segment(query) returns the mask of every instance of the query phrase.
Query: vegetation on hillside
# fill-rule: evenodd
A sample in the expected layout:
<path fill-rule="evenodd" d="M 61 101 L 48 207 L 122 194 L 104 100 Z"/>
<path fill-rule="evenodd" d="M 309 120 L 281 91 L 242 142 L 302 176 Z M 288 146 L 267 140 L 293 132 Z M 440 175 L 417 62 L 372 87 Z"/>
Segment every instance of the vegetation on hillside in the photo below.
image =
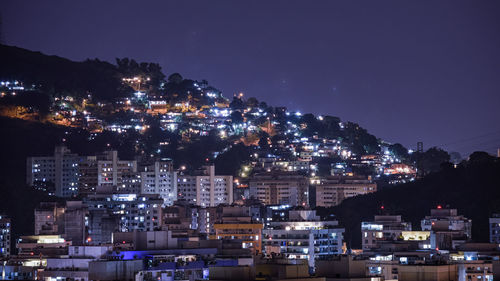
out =
<path fill-rule="evenodd" d="M 411 183 L 388 187 L 378 192 L 348 199 L 335 208 L 319 208 L 320 214 L 325 215 L 333 213 L 337 216 L 346 229 L 346 243 L 355 248 L 361 248 L 361 231 L 360 226 L 362 221 L 372 221 L 375 214 L 400 214 L 403 219 L 412 223 L 414 231 L 420 229 L 420 220 L 430 213 L 430 209 L 435 208 L 439 205 L 457 209 L 459 213 L 471 219 L 473 223 L 472 236 L 474 241 L 481 242 L 488 242 L 489 235 L 488 220 L 492 213 L 500 212 L 500 159 L 491 156 L 483 152 L 476 152 L 471 155 L 468 161 L 464 161 L 455 167 L 449 163 L 442 164 L 439 172 L 431 173 L 424 178 Z"/>

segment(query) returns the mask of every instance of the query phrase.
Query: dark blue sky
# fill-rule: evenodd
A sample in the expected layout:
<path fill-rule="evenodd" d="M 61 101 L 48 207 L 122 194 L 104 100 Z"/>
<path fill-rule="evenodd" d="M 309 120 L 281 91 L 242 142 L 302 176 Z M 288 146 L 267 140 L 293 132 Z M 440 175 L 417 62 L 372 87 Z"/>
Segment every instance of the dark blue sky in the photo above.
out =
<path fill-rule="evenodd" d="M 131 57 L 137 60 L 159 62 L 167 75 L 176 72 L 193 79 L 206 79 L 229 96 L 238 91 L 275 105 L 284 105 L 293 110 L 338 116 L 345 120 L 356 121 L 378 137 L 414 148 L 417 141 L 423 141 L 425 148 L 436 145 L 465 154 L 475 150 L 494 152 L 500 143 L 500 1 L 289 1 L 78 1 L 34 1 L 2 0 L 0 6 L 3 24 L 2 35 L 5 43 L 77 60 L 95 57 L 110 61 L 117 57 Z"/>

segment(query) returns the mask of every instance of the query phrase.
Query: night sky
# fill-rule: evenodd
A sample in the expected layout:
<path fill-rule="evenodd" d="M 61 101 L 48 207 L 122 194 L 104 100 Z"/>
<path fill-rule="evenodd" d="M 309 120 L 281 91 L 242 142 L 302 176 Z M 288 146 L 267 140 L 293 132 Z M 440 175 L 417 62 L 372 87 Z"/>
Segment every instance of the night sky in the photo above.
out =
<path fill-rule="evenodd" d="M 493 153 L 500 144 L 500 1 L 332 1 L 167 1 L 77 1 L 35 1 L 3 0 L 0 4 L 2 20 L 2 38 L 4 43 L 78 60 L 97 58 L 114 62 L 115 57 L 127 57 L 160 63 L 167 75 L 177 71 L 187 78 L 206 79 L 230 98 L 234 92 L 243 92 L 246 97 L 254 96 L 275 106 L 285 105 L 291 110 L 338 116 L 345 120 L 357 122 L 378 137 L 414 148 L 417 141 L 424 141 L 424 149 L 436 145 L 466 154 L 476 150 L 485 150 Z"/>

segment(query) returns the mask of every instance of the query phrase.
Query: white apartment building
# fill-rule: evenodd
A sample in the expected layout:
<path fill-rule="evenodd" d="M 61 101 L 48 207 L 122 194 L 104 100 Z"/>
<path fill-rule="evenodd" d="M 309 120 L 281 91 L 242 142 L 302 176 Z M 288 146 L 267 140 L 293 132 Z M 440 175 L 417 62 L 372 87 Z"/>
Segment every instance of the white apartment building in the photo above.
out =
<path fill-rule="evenodd" d="M 52 192 L 59 197 L 70 197 L 78 194 L 79 164 L 83 161 L 81 157 L 72 153 L 66 146 L 56 146 L 53 156 L 31 157 L 27 158 L 27 184 L 36 188 Z"/>
<path fill-rule="evenodd" d="M 215 175 L 215 166 L 205 166 L 200 175 L 179 175 L 177 180 L 178 196 L 178 200 L 185 200 L 198 206 L 207 207 L 216 206 L 220 204 L 231 204 L 233 201 L 233 177 L 226 175 Z"/>
<path fill-rule="evenodd" d="M 122 173 L 135 172 L 137 171 L 137 165 L 136 161 L 119 160 L 117 151 L 107 151 L 104 155 L 105 157 L 101 159 L 97 159 L 97 182 L 98 186 L 116 186 L 121 183 Z"/>
<path fill-rule="evenodd" d="M 370 250 L 379 248 L 379 242 L 386 241 L 395 241 L 399 239 L 404 231 L 411 231 L 412 229 L 411 224 L 402 220 L 400 215 L 376 215 L 373 222 L 361 222 L 362 246 L 362 250 Z"/>
<path fill-rule="evenodd" d="M 163 206 L 171 206 L 177 199 L 177 172 L 172 170 L 172 166 L 170 161 L 156 161 L 152 165 L 141 167 L 140 178 L 141 194 L 158 194 L 164 201 Z"/>
<path fill-rule="evenodd" d="M 289 211 L 289 221 L 271 222 L 263 232 L 264 250 L 266 254 L 276 253 L 285 255 L 290 259 L 307 259 L 310 267 L 314 268 L 316 259 L 326 258 L 330 256 L 343 253 L 343 234 L 345 230 L 338 226 L 338 221 L 321 221 L 315 210 L 298 210 L 294 211 Z"/>

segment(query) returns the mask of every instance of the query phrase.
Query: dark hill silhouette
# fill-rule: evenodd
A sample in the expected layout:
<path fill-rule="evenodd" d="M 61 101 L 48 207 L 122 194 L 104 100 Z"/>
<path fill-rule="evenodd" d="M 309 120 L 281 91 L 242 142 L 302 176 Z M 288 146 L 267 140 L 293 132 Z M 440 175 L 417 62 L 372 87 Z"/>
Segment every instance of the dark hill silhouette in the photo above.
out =
<path fill-rule="evenodd" d="M 488 218 L 493 213 L 500 211 L 500 162 L 498 158 L 490 156 L 483 152 L 475 152 L 468 161 L 464 161 L 455 168 L 450 164 L 443 164 L 439 172 L 429 174 L 424 178 L 415 182 L 389 187 L 375 193 L 348 199 L 338 206 L 333 208 L 320 208 L 320 214 L 326 215 L 331 213 L 335 214 L 346 228 L 346 240 L 349 245 L 355 248 L 361 248 L 361 234 L 360 229 L 361 221 L 372 221 L 374 215 L 381 213 L 381 206 L 385 206 L 382 212 L 402 215 L 403 219 L 412 223 L 414 231 L 420 229 L 420 220 L 425 216 L 430 214 L 430 209 L 440 205 L 457 209 L 460 214 L 472 219 L 472 237 L 475 242 L 488 242 L 489 236 Z"/>
<path fill-rule="evenodd" d="M 132 93 L 132 89 L 128 87 L 124 87 L 121 82 L 122 75 L 115 65 L 97 59 L 80 62 L 76 62 L 57 56 L 50 56 L 40 53 L 16 47 L 4 45 L 0 45 L 0 59 L 2 66 L 0 70 L 1 79 L 20 80 L 29 85 L 34 85 L 47 94 L 56 94 L 61 95 L 65 94 L 80 97 L 87 97 L 89 93 L 95 98 L 99 100 L 111 100 L 115 98 L 127 96 Z"/>

